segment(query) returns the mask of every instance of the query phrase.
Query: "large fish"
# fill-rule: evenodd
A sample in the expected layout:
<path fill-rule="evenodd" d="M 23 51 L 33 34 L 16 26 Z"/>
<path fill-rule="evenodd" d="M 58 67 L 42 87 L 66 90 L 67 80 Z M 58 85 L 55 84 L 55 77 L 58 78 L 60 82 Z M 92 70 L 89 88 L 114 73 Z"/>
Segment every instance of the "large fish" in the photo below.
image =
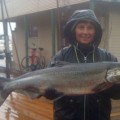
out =
<path fill-rule="evenodd" d="M 27 73 L 18 77 L 13 79 L 13 80 L 0 77 L 0 105 L 2 105 L 5 100 L 11 92 L 16 90 L 20 90 L 24 91 L 24 95 L 25 94 L 31 98 L 37 98 L 41 96 L 45 96 L 46 98 L 46 91 L 50 89 L 53 89 L 59 93 L 63 93 L 65 95 L 72 95 L 91 94 L 96 93 L 106 89 L 110 87 L 115 84 L 119 84 L 120 82 L 120 63 L 116 62 L 105 62 L 101 63 L 91 63 L 71 64 L 58 64 L 57 66 L 36 71 Z"/>

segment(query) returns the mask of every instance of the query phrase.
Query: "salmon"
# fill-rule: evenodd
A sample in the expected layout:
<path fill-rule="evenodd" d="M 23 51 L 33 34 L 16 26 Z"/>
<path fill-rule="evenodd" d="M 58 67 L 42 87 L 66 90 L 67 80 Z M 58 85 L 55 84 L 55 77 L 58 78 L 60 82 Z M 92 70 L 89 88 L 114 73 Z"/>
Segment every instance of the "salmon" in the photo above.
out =
<path fill-rule="evenodd" d="M 101 91 L 105 90 L 109 88 L 115 84 L 119 84 L 120 82 L 120 63 L 118 62 L 108 62 L 88 63 L 80 63 L 82 64 L 69 63 L 65 64 L 61 62 L 56 62 L 56 63 L 55 67 L 47 68 L 44 69 L 31 72 L 29 72 L 16 78 L 10 79 L 0 77 L 0 104 L 1 106 L 11 92 L 13 91 L 20 90 L 27 96 L 28 96 L 32 99 L 39 98 L 42 96 L 46 97 L 46 91 L 50 89 L 54 89 L 56 92 L 61 93 L 64 95 L 75 95 L 92 94 L 97 93 Z"/>

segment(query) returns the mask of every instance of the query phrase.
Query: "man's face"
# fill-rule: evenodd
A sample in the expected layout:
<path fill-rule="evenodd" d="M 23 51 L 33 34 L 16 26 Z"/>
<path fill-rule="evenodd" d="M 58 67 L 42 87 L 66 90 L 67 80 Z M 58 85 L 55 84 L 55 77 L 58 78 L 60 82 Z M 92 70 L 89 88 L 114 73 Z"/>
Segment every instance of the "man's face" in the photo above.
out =
<path fill-rule="evenodd" d="M 92 42 L 94 40 L 95 32 L 95 27 L 91 22 L 87 21 L 82 21 L 78 23 L 75 28 L 75 34 L 76 40 L 80 43 L 84 44 L 88 44 Z"/>

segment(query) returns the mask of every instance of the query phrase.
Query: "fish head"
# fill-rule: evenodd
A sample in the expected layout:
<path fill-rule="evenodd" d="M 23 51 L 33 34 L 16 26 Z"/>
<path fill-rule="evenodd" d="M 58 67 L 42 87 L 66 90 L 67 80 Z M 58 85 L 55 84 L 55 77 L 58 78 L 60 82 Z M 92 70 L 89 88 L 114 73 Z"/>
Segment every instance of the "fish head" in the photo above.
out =
<path fill-rule="evenodd" d="M 107 81 L 115 84 L 120 84 L 120 67 L 116 67 L 114 68 L 113 68 L 107 71 L 107 76 L 106 77 Z"/>

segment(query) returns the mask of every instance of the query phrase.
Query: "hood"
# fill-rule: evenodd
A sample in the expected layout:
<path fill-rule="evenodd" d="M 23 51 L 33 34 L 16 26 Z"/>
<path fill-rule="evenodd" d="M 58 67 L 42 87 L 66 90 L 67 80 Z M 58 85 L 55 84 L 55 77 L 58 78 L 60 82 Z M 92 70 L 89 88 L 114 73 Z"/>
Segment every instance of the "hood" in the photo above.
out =
<path fill-rule="evenodd" d="M 94 23 L 95 23 L 96 34 L 94 40 L 93 44 L 95 45 L 93 46 L 98 46 L 100 44 L 102 35 L 102 29 L 100 24 L 97 18 L 92 10 L 88 9 L 84 10 L 76 10 L 72 15 L 66 24 L 64 30 L 64 36 L 66 40 L 68 40 L 71 45 L 75 44 L 76 42 L 74 34 L 72 30 L 76 23 L 78 23 L 80 21 L 85 20 L 89 20 L 93 22 Z"/>

